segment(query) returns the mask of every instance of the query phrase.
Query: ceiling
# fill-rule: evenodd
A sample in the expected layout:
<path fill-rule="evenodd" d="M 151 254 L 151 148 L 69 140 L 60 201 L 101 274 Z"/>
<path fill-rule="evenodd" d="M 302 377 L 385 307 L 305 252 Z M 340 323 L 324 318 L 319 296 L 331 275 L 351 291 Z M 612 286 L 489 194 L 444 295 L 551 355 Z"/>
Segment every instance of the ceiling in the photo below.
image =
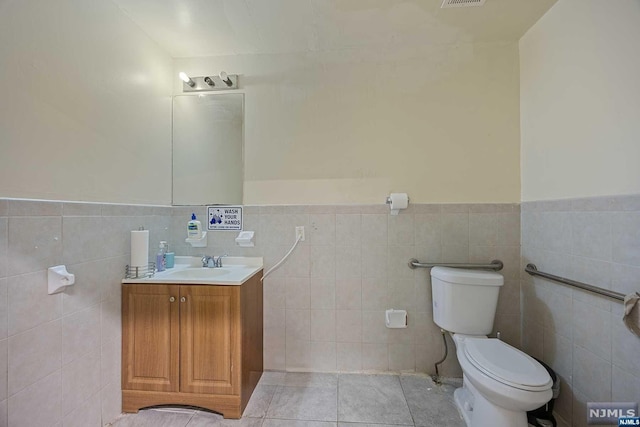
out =
<path fill-rule="evenodd" d="M 429 44 L 445 44 L 470 42 L 516 41 L 558 0 L 486 0 L 485 6 L 475 7 L 440 9 L 442 0 L 113 0 L 135 23 L 173 57 L 219 56 L 225 55 L 290 53 L 368 48 L 385 48 L 401 45 L 407 47 Z"/>

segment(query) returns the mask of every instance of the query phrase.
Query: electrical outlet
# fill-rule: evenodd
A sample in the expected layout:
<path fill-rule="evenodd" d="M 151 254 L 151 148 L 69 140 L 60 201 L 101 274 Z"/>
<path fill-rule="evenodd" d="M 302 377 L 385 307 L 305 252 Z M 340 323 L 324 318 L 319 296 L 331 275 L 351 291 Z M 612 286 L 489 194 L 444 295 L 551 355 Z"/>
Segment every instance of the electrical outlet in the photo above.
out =
<path fill-rule="evenodd" d="M 304 226 L 296 226 L 295 229 L 296 237 L 296 241 L 299 237 L 300 239 L 300 241 L 305 241 L 305 231 Z"/>

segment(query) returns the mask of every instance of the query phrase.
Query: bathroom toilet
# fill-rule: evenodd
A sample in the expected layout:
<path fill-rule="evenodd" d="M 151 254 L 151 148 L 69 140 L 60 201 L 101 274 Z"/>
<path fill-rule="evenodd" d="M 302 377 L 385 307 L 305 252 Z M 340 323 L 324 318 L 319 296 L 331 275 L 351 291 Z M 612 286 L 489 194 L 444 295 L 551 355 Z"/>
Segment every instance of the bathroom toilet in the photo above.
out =
<path fill-rule="evenodd" d="M 533 358 L 500 340 L 486 337 L 492 331 L 500 287 L 504 284 L 503 276 L 493 272 L 434 267 L 431 272 L 434 322 L 441 328 L 451 333 L 456 347 L 456 354 L 463 372 L 463 386 L 454 392 L 454 400 L 468 427 L 527 427 L 526 412 L 542 406 L 552 398 L 552 380 L 545 368 Z"/>

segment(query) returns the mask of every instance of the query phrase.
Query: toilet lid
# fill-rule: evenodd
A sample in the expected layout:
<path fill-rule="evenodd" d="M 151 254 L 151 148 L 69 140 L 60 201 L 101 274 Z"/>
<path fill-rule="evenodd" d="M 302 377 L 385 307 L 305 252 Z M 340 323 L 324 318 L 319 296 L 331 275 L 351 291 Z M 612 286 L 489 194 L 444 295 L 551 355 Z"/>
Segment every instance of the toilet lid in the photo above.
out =
<path fill-rule="evenodd" d="M 535 391 L 547 389 L 552 385 L 552 381 L 546 369 L 533 358 L 498 339 L 466 339 L 465 344 L 465 354 L 470 362 L 478 369 L 490 377 L 500 382 L 519 389 Z"/>

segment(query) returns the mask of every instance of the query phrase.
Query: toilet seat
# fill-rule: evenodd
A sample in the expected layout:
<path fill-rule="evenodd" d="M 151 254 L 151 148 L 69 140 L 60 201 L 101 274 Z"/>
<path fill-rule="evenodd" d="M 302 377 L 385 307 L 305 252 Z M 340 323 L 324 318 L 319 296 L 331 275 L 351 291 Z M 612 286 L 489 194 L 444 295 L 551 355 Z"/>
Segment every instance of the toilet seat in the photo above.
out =
<path fill-rule="evenodd" d="M 501 383 L 518 389 L 530 391 L 542 391 L 551 388 L 552 381 L 546 369 L 533 358 L 498 339 L 477 338 L 465 339 L 464 354 L 470 363 L 484 374 Z"/>

